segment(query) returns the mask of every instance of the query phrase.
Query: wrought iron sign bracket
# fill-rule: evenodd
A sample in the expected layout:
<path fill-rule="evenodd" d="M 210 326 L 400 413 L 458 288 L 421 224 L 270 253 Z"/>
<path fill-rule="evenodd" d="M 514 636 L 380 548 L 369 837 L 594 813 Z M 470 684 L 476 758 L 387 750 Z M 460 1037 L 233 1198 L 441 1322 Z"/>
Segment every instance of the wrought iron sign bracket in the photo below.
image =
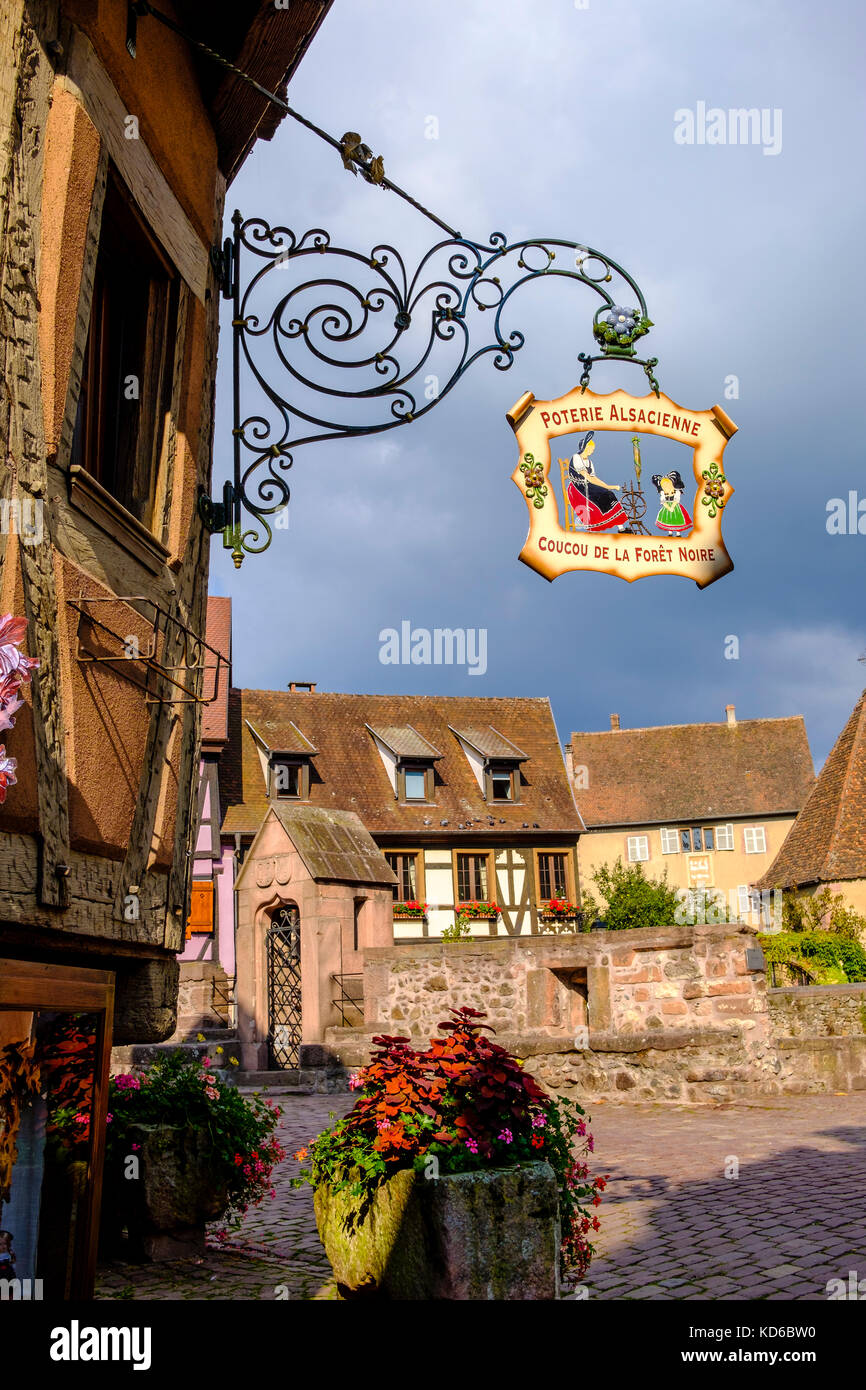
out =
<path fill-rule="evenodd" d="M 412 273 L 395 247 L 379 243 L 369 253 L 334 245 L 327 231 L 314 228 L 298 237 L 288 228 L 233 214 L 233 235 L 211 253 L 220 293 L 232 303 L 233 470 L 218 499 L 201 492 L 198 511 L 207 530 L 220 532 L 238 568 L 246 554 L 265 551 L 274 535 L 269 519 L 285 511 L 291 495 L 287 479 L 296 447 L 321 440 L 371 435 L 400 427 L 430 412 L 479 358 L 491 355 L 497 371 L 509 370 L 526 337 L 504 321 L 513 295 L 528 282 L 553 276 L 587 285 L 601 300 L 591 324 L 598 352 L 578 354 L 583 392 L 595 362 L 617 360 L 642 367 L 657 396 L 656 358 L 637 358 L 634 344 L 652 328 L 643 294 L 634 279 L 606 254 L 563 238 L 531 238 L 511 243 L 498 231 L 485 244 L 454 234 L 430 247 Z M 492 315 L 492 330 L 479 345 L 481 315 Z M 256 389 L 256 403 L 247 411 L 240 400 L 250 384 Z M 616 282 L 616 296 L 606 287 Z"/>

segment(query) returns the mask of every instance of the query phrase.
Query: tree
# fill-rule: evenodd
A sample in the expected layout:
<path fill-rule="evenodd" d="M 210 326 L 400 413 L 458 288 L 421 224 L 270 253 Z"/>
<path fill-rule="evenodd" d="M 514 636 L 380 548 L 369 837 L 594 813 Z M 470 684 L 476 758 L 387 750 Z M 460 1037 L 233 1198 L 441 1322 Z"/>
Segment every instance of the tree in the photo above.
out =
<path fill-rule="evenodd" d="M 783 898 L 782 921 L 783 930 L 787 932 L 808 932 L 823 931 L 834 933 L 847 940 L 858 941 L 866 939 L 866 918 L 848 906 L 842 894 L 833 894 L 829 886 L 826 885 L 814 894 L 801 896 L 795 893 L 785 893 Z"/>
<path fill-rule="evenodd" d="M 589 927 L 596 918 L 603 918 L 610 930 L 672 925 L 675 921 L 680 899 L 677 890 L 669 884 L 666 869 L 661 880 L 647 878 L 640 863 L 625 866 L 619 857 L 613 865 L 603 864 L 593 873 L 592 878 L 606 905 L 600 905 L 589 891 L 583 894 L 584 923 Z"/>

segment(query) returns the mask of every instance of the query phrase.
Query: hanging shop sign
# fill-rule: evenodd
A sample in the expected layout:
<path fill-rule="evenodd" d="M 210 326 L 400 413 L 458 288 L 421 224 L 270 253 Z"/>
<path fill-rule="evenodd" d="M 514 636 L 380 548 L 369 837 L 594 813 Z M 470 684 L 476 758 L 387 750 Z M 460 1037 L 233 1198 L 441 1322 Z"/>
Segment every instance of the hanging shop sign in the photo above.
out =
<path fill-rule="evenodd" d="M 722 536 L 722 522 L 733 488 L 726 474 L 723 451 L 738 427 L 718 405 L 700 412 L 681 407 L 661 392 L 637 398 L 621 390 L 601 396 L 581 386 L 557 400 L 538 400 L 527 391 L 507 414 L 518 444 L 518 462 L 511 477 L 526 499 L 530 529 L 519 559 L 550 581 L 568 571 L 588 570 L 614 575 L 629 582 L 659 575 L 674 575 L 691 579 L 702 589 L 734 568 Z"/>

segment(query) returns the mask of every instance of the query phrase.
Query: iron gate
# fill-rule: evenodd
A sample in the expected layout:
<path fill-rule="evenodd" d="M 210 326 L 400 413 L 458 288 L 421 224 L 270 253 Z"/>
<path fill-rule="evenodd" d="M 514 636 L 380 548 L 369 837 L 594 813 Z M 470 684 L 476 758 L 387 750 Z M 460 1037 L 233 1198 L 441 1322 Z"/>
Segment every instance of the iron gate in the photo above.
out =
<path fill-rule="evenodd" d="M 302 1024 L 301 999 L 300 914 L 296 905 L 288 904 L 276 909 L 266 936 L 268 1001 L 268 1036 L 269 1064 L 276 1069 L 294 1069 L 298 1067 Z"/>

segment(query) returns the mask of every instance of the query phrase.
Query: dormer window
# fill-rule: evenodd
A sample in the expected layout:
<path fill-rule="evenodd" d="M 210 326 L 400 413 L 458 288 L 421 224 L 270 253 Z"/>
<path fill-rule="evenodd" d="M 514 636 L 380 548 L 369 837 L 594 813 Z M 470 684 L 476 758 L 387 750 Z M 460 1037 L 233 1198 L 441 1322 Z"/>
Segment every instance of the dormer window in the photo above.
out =
<path fill-rule="evenodd" d="M 275 729 L 268 729 L 266 734 L 256 729 L 250 721 L 245 720 L 256 747 L 268 798 L 307 801 L 310 797 L 312 759 L 317 755 L 317 749 L 292 721 L 283 722 Z"/>
<path fill-rule="evenodd" d="M 451 728 L 459 741 L 487 802 L 497 804 L 513 804 L 520 802 L 521 764 L 528 761 L 528 756 L 518 747 L 492 726 Z"/>
<path fill-rule="evenodd" d="M 432 766 L 410 765 L 401 765 L 398 770 L 398 781 L 402 780 L 402 795 L 400 799 L 408 802 L 412 801 L 427 802 L 432 800 L 432 792 L 433 770 Z"/>
<path fill-rule="evenodd" d="M 367 726 L 374 740 L 398 802 L 414 804 L 433 804 L 435 799 L 435 763 L 443 755 L 411 725 Z"/>
<path fill-rule="evenodd" d="M 305 800 L 309 798 L 310 773 L 310 762 L 305 759 L 291 759 L 280 757 L 273 757 L 270 762 L 269 773 L 269 796 L 281 799 L 290 799 Z"/>
<path fill-rule="evenodd" d="M 497 763 L 488 763 L 485 771 L 486 793 L 486 799 L 490 802 L 515 802 L 519 800 L 519 768 L 517 764 Z"/>

